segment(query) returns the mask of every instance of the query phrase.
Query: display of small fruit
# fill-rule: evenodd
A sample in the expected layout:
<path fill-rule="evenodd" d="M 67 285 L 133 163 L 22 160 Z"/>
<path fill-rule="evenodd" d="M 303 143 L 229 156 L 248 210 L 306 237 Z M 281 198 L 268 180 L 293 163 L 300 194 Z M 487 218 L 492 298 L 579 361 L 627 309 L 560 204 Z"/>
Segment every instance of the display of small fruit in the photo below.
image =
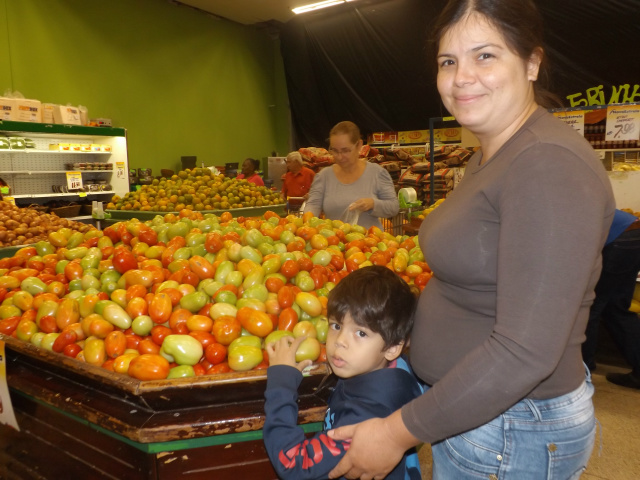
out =
<path fill-rule="evenodd" d="M 247 207 L 259 207 L 286 203 L 280 193 L 264 187 L 258 186 L 243 179 L 229 178 L 222 175 L 212 175 L 210 170 L 205 168 L 195 168 L 180 171 L 169 179 L 154 179 L 150 185 L 142 185 L 139 191 L 126 193 L 123 197 L 114 196 L 108 204 L 106 209 L 143 211 L 176 212 L 185 209 L 198 211 L 215 210 L 226 210 Z"/>
<path fill-rule="evenodd" d="M 59 231 L 60 229 L 65 228 L 83 233 L 96 228 L 91 225 L 62 218 L 52 214 L 43 213 L 33 208 L 21 208 L 7 201 L 0 201 L 0 247 L 13 246 L 17 246 L 34 243 L 41 240 L 46 240 L 50 233 Z"/>
<path fill-rule="evenodd" d="M 438 200 L 428 207 L 423 210 L 418 216 L 418 218 L 423 219 L 427 217 L 431 212 L 441 204 L 443 203 L 445 199 L 438 199 Z"/>
<path fill-rule="evenodd" d="M 13 257 L 0 259 L 0 333 L 57 353 L 143 381 L 263 369 L 268 366 L 264 346 L 282 336 L 308 336 L 297 352 L 297 360 L 326 361 L 324 346 L 328 329 L 326 310 L 329 291 L 350 272 L 368 265 L 384 265 L 399 274 L 418 294 L 432 277 L 415 237 L 394 236 L 375 227 L 367 231 L 363 227 L 316 218 L 309 214 L 283 217 L 271 211 L 258 218 L 233 218 L 229 211 L 219 216 L 184 209 L 177 215 L 171 213 L 143 223 L 134 219 L 82 234 L 66 229 L 50 234 L 50 240 L 20 249 Z"/>

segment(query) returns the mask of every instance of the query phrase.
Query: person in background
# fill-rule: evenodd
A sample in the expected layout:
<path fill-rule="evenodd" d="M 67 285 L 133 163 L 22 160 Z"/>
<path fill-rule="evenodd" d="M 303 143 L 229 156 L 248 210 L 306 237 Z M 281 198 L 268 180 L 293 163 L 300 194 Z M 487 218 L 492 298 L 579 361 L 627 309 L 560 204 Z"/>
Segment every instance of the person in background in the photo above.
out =
<path fill-rule="evenodd" d="M 470 159 L 461 182 L 421 225 L 418 242 L 434 274 L 419 297 L 411 339 L 410 360 L 416 376 L 430 386 L 425 393 L 384 419 L 374 419 L 328 432 L 334 440 L 352 439 L 350 448 L 330 477 L 381 479 L 398 462 L 406 449 L 422 442 L 431 444 L 434 480 L 498 479 L 509 480 L 577 479 L 585 469 L 593 448 L 596 430 L 590 373 L 582 361 L 581 349 L 594 290 L 601 271 L 601 252 L 616 209 L 610 181 L 595 151 L 580 134 L 547 111 L 550 96 L 541 85 L 545 77 L 542 20 L 533 0 L 449 0 L 432 29 L 437 49 L 437 87 L 446 110 L 479 139 L 481 147 Z"/>
<path fill-rule="evenodd" d="M 629 311 L 640 266 L 640 220 L 630 213 L 616 209 L 614 219 L 602 253 L 602 271 L 595 289 L 596 296 L 590 311 L 586 332 L 586 340 L 581 347 L 584 361 L 591 370 L 596 369 L 596 357 L 599 323 L 602 318 L 616 345 L 632 368 L 630 373 L 608 373 L 605 378 L 612 383 L 626 387 L 640 389 L 640 319 L 636 313 Z"/>
<path fill-rule="evenodd" d="M 306 200 L 315 175 L 314 171 L 304 166 L 302 157 L 299 152 L 295 151 L 288 154 L 286 158 L 287 171 L 283 177 L 282 193 L 285 198 L 290 197 L 298 197 Z"/>
<path fill-rule="evenodd" d="M 347 442 L 334 442 L 327 437 L 326 429 L 375 417 L 386 416 L 420 394 L 422 389 L 401 354 L 411 330 L 414 309 L 416 300 L 408 285 L 395 273 L 383 266 L 370 266 L 354 271 L 336 285 L 330 294 L 327 307 L 329 330 L 326 342 L 327 361 L 339 379 L 328 401 L 329 407 L 325 417 L 325 430 L 308 439 L 298 424 L 297 389 L 302 379 L 302 370 L 312 363 L 308 360 L 297 363 L 295 359 L 296 350 L 305 337 L 285 337 L 265 347 L 269 356 L 265 408 L 264 441 L 270 459 L 280 479 L 326 479 L 328 473 L 340 460 L 348 448 Z M 402 480 L 421 480 L 421 474 L 417 454 L 412 450 L 386 478 Z"/>
<path fill-rule="evenodd" d="M 335 162 L 333 166 L 322 169 L 315 177 L 304 210 L 318 216 L 323 212 L 327 218 L 334 220 L 342 220 L 353 218 L 354 213 L 358 217 L 357 224 L 367 228 L 374 226 L 382 228 L 379 218 L 390 218 L 399 212 L 399 204 L 392 180 L 388 172 L 378 165 L 360 159 L 359 152 L 363 144 L 359 129 L 353 122 L 343 121 L 333 127 L 329 135 L 330 146 L 328 151 L 333 155 Z"/>
<path fill-rule="evenodd" d="M 259 186 L 264 186 L 264 181 L 256 172 L 259 168 L 259 160 L 251 158 L 244 159 L 241 169 L 241 173 L 236 177 L 239 179 L 245 179 L 249 182 Z"/>

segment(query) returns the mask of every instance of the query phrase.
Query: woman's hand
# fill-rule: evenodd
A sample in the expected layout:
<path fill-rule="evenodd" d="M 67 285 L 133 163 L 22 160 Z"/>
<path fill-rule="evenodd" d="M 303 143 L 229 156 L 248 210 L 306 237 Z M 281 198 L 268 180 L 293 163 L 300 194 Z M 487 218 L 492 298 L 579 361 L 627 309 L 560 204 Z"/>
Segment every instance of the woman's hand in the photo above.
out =
<path fill-rule="evenodd" d="M 277 341 L 272 343 L 267 344 L 265 348 L 269 357 L 269 366 L 280 365 L 287 365 L 296 368 L 302 372 L 307 367 L 314 363 L 310 360 L 306 360 L 296 363 L 295 356 L 298 346 L 308 337 L 304 336 L 296 338 L 285 336 Z"/>
<path fill-rule="evenodd" d="M 351 479 L 361 478 L 361 480 L 382 479 L 401 461 L 404 454 L 409 448 L 417 445 L 421 442 L 411 435 L 402 422 L 400 411 L 396 411 L 387 418 L 373 418 L 357 424 L 342 427 L 329 431 L 329 437 L 338 440 L 352 440 L 349 449 L 338 465 L 330 473 L 328 478 L 337 478 L 341 476 Z"/>
<path fill-rule="evenodd" d="M 350 204 L 349 209 L 350 210 L 368 211 L 373 209 L 374 205 L 374 201 L 373 198 L 362 198 L 357 200 Z"/>

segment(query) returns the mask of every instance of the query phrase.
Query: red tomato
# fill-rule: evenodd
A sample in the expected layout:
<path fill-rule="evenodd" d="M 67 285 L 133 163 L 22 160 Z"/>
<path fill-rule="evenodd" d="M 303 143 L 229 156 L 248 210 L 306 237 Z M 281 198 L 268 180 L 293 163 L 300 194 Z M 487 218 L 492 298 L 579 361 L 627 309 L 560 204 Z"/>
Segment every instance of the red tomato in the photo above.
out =
<path fill-rule="evenodd" d="M 111 331 L 105 338 L 105 347 L 106 353 L 109 358 L 115 358 L 123 354 L 127 346 L 127 339 L 124 333 L 120 331 Z"/>
<path fill-rule="evenodd" d="M 265 312 L 259 311 L 249 307 L 241 307 L 237 312 L 236 317 L 240 322 L 243 328 L 253 335 L 263 338 L 273 331 L 274 327 L 272 319 Z"/>
<path fill-rule="evenodd" d="M 64 275 L 69 281 L 82 278 L 83 274 L 83 270 L 82 266 L 78 263 L 74 262 L 69 262 L 64 269 Z"/>
<path fill-rule="evenodd" d="M 137 348 L 138 352 L 142 355 L 147 354 L 158 354 L 160 350 L 160 346 L 157 345 L 150 337 L 146 337 L 139 342 Z"/>
<path fill-rule="evenodd" d="M 62 352 L 64 355 L 72 358 L 76 358 L 78 354 L 82 349 L 77 343 L 73 343 L 65 346 Z"/>
<path fill-rule="evenodd" d="M 214 335 L 212 333 L 203 331 L 192 331 L 188 333 L 188 334 L 199 341 L 205 349 L 210 345 L 216 342 Z"/>
<path fill-rule="evenodd" d="M 430 279 L 432 275 L 430 273 L 424 272 L 419 274 L 414 278 L 414 284 L 419 287 L 423 287 L 427 284 Z"/>
<path fill-rule="evenodd" d="M 207 234 L 205 241 L 205 248 L 207 252 L 212 253 L 216 253 L 223 248 L 223 240 L 221 235 L 217 232 L 212 232 Z"/>
<path fill-rule="evenodd" d="M 283 330 L 292 331 L 294 326 L 298 321 L 298 314 L 293 308 L 289 307 L 283 309 L 280 313 L 278 320 L 278 330 Z"/>
<path fill-rule="evenodd" d="M 190 257 L 188 261 L 191 271 L 195 273 L 199 278 L 201 280 L 213 278 L 215 273 L 215 269 L 209 261 L 203 257 L 198 255 L 193 255 L 195 256 Z"/>
<path fill-rule="evenodd" d="M 19 316 L 15 316 L 13 317 L 9 317 L 5 319 L 0 320 L 0 333 L 7 335 L 11 335 L 16 329 L 19 323 L 23 319 Z M 55 325 L 55 318 L 54 323 Z M 53 330 L 56 331 L 58 330 Z"/>
<path fill-rule="evenodd" d="M 227 355 L 227 348 L 223 345 L 219 343 L 212 343 L 207 346 L 204 353 L 206 360 L 210 362 L 213 365 L 217 365 L 221 363 L 226 359 Z"/>
<path fill-rule="evenodd" d="M 138 234 L 138 239 L 143 242 L 150 246 L 153 246 L 157 244 L 158 238 L 157 233 L 153 229 L 149 228 L 142 228 Z"/>
<path fill-rule="evenodd" d="M 148 307 L 147 303 L 144 298 L 138 297 L 134 297 L 128 302 L 125 310 L 133 320 L 139 316 L 148 314 Z"/>
<path fill-rule="evenodd" d="M 314 265 L 312 260 L 308 257 L 304 257 L 300 259 L 299 258 L 298 263 L 300 270 L 304 270 L 310 272 Z"/>
<path fill-rule="evenodd" d="M 170 364 L 165 358 L 157 354 L 141 354 L 131 360 L 128 371 L 128 374 L 132 377 L 141 380 L 157 380 L 166 378 L 170 369 Z"/>
<path fill-rule="evenodd" d="M 222 315 L 215 320 L 213 325 L 212 332 L 217 342 L 228 346 L 234 339 L 239 337 L 242 330 L 242 326 L 237 318 L 232 316 Z"/>
<path fill-rule="evenodd" d="M 142 341 L 142 338 L 136 334 L 131 333 L 127 333 L 125 334 L 126 338 L 126 348 L 129 349 L 133 349 L 137 350 L 140 342 Z"/>
<path fill-rule="evenodd" d="M 195 376 L 201 376 L 206 374 L 206 368 L 201 364 L 199 363 L 193 366 L 193 369 Z"/>
<path fill-rule="evenodd" d="M 227 362 L 222 362 L 210 368 L 206 373 L 208 375 L 224 373 L 227 373 L 231 371 L 231 370 Z"/>
<path fill-rule="evenodd" d="M 277 277 L 270 277 L 265 281 L 265 285 L 268 291 L 272 293 L 277 293 L 284 285 L 284 283 L 282 279 Z"/>
<path fill-rule="evenodd" d="M 138 268 L 137 260 L 132 252 L 124 248 L 120 248 L 115 251 L 112 261 L 115 270 L 122 274 L 129 270 Z"/>
<path fill-rule="evenodd" d="M 153 341 L 156 345 L 161 346 L 166 336 L 173 334 L 171 329 L 163 325 L 155 325 L 151 330 L 151 337 Z"/>
<path fill-rule="evenodd" d="M 170 295 L 163 292 L 155 294 L 149 305 L 148 313 L 149 315 L 155 323 L 162 324 L 169 320 L 173 307 Z"/>
<path fill-rule="evenodd" d="M 300 268 L 298 264 L 295 260 L 287 260 L 282 265 L 280 269 L 280 273 L 289 279 L 292 278 L 299 272 Z"/>

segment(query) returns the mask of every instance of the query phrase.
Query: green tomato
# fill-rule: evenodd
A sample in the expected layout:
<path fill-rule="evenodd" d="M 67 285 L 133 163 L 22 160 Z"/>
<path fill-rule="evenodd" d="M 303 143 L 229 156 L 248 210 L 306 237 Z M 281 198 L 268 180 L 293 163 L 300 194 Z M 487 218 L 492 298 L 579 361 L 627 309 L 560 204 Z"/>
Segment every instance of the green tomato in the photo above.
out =
<path fill-rule="evenodd" d="M 168 379 L 177 378 L 182 378 L 195 377 L 195 372 L 192 365 L 179 365 L 178 366 L 171 368 L 167 376 Z"/>
<path fill-rule="evenodd" d="M 188 310 L 193 313 L 197 313 L 209 300 L 209 297 L 205 292 L 196 291 L 183 296 L 180 300 L 180 306 Z"/>
<path fill-rule="evenodd" d="M 232 350 L 234 351 L 228 350 L 228 363 L 230 368 L 235 371 L 248 371 L 260 364 L 263 360 L 263 356 L 261 348 L 248 345 L 241 345 Z"/>
<path fill-rule="evenodd" d="M 266 308 L 265 303 L 255 298 L 240 298 L 236 303 L 236 308 L 241 309 L 239 308 L 246 307 L 252 308 L 255 310 L 266 312 Z"/>
<path fill-rule="evenodd" d="M 233 292 L 226 290 L 220 290 L 214 297 L 216 303 L 223 303 L 228 304 L 235 305 L 237 301 L 237 296 Z"/>
<path fill-rule="evenodd" d="M 56 275 L 57 274 L 64 274 L 64 270 L 66 266 L 69 262 L 69 260 L 59 260 L 56 265 L 55 268 Z"/>
<path fill-rule="evenodd" d="M 81 279 L 81 288 L 86 291 L 87 289 L 92 288 L 96 289 L 100 288 L 101 284 L 99 279 L 93 276 L 89 275 L 85 273 Z"/>
<path fill-rule="evenodd" d="M 66 248 L 70 250 L 75 249 L 78 245 L 84 241 L 84 235 L 80 232 L 73 232 L 69 238 L 67 242 Z M 87 247 L 82 247 L 85 248 Z"/>
<path fill-rule="evenodd" d="M 46 292 L 47 286 L 43 281 L 36 277 L 27 277 L 22 281 L 20 285 L 20 289 L 29 293 L 33 296 Z"/>
<path fill-rule="evenodd" d="M 251 247 L 256 248 L 264 241 L 262 233 L 256 229 L 251 229 L 246 232 L 244 238 L 244 242 Z"/>
<path fill-rule="evenodd" d="M 121 275 L 115 270 L 108 270 L 104 272 L 103 272 L 100 277 L 101 284 L 109 283 L 111 282 L 115 283 L 120 279 Z"/>
<path fill-rule="evenodd" d="M 230 272 L 225 281 L 225 284 L 230 285 L 234 285 L 234 286 L 238 287 L 242 284 L 243 280 L 243 276 L 241 272 L 236 270 L 233 270 L 235 271 Z"/>
<path fill-rule="evenodd" d="M 319 316 L 313 317 L 310 321 L 315 327 L 318 341 L 322 343 L 326 343 L 328 333 L 329 325 L 328 320 L 326 316 Z"/>
<path fill-rule="evenodd" d="M 199 362 L 204 352 L 202 344 L 196 339 L 189 335 L 176 335 L 172 334 L 165 337 L 162 343 L 160 354 L 170 362 L 174 362 L 180 365 L 189 365 L 193 366 Z"/>
<path fill-rule="evenodd" d="M 270 344 L 276 342 L 285 336 L 288 337 L 294 338 L 293 332 L 286 330 L 275 330 L 269 334 L 265 337 L 264 342 L 265 347 Z"/>
<path fill-rule="evenodd" d="M 124 330 L 128 329 L 132 325 L 132 320 L 128 313 L 119 305 L 113 302 L 110 304 L 106 305 L 103 310 L 102 314 L 103 318 L 115 326 Z"/>
<path fill-rule="evenodd" d="M 135 334 L 143 337 L 149 335 L 154 325 L 154 323 L 150 316 L 146 315 L 142 315 L 133 319 L 131 327 L 132 330 Z"/>
<path fill-rule="evenodd" d="M 46 334 L 43 332 L 38 332 L 34 334 L 33 334 L 30 339 L 30 343 L 34 345 L 39 347 L 41 344 L 42 340 Z"/>
<path fill-rule="evenodd" d="M 221 316 L 227 315 L 229 316 L 236 317 L 237 312 L 237 308 L 233 305 L 228 303 L 215 303 L 211 308 L 209 312 L 210 317 L 214 320 Z"/>
<path fill-rule="evenodd" d="M 79 290 L 74 290 L 69 292 L 68 294 L 63 297 L 67 298 L 70 298 L 78 300 L 80 298 L 84 296 L 88 293 L 82 289 L 77 289 Z"/>
<path fill-rule="evenodd" d="M 267 275 L 276 273 L 280 270 L 281 264 L 281 259 L 278 257 L 273 257 L 266 260 L 262 263 L 262 268 L 266 276 Z"/>
<path fill-rule="evenodd" d="M 260 266 L 256 267 L 247 275 L 242 284 L 244 289 L 248 289 L 251 287 L 262 284 L 264 282 L 265 270 Z"/>
<path fill-rule="evenodd" d="M 281 242 L 277 242 L 279 243 L 274 243 L 274 251 L 273 253 L 280 255 L 287 253 L 287 245 Z"/>
<path fill-rule="evenodd" d="M 296 351 L 295 358 L 296 362 L 300 362 L 304 360 L 310 360 L 315 361 L 319 357 L 321 350 L 320 342 L 316 338 L 308 337 L 301 343 Z"/>
<path fill-rule="evenodd" d="M 39 256 L 42 256 L 55 253 L 56 249 L 52 244 L 47 241 L 39 241 L 34 245 Z"/>
<path fill-rule="evenodd" d="M 241 247 L 240 251 L 240 255 L 242 259 L 247 259 L 252 261 L 257 264 L 261 264 L 263 259 L 262 254 L 257 250 L 248 245 L 246 245 Z"/>
<path fill-rule="evenodd" d="M 293 241 L 295 237 L 294 233 L 288 230 L 286 230 L 282 232 L 280 236 L 280 240 L 284 245 L 288 245 L 291 241 Z"/>
<path fill-rule="evenodd" d="M 316 265 L 328 266 L 332 258 L 330 253 L 328 251 L 324 250 L 318 250 L 312 257 L 312 262 Z"/>
<path fill-rule="evenodd" d="M 225 260 L 219 264 L 217 268 L 213 279 L 217 282 L 224 284 L 228 275 L 234 271 L 234 263 L 228 260 Z"/>
<path fill-rule="evenodd" d="M 259 348 L 263 347 L 262 346 L 262 342 L 261 338 L 254 335 L 252 335 L 247 332 L 247 334 L 234 339 L 228 347 L 228 351 L 229 353 L 233 350 L 241 346 L 251 346 Z"/>
<path fill-rule="evenodd" d="M 251 298 L 256 299 L 262 302 L 266 301 L 268 297 L 268 291 L 264 284 L 260 283 L 252 286 L 243 291 L 242 298 L 245 299 Z"/>
<path fill-rule="evenodd" d="M 264 256 L 275 253 L 275 249 L 274 245 L 268 242 L 262 242 L 257 248 L 257 250 L 262 254 L 260 255 Z M 273 240 L 269 237 L 264 237 L 266 238 L 272 241 Z"/>
<path fill-rule="evenodd" d="M 167 288 L 172 288 L 177 289 L 180 285 L 177 281 L 173 280 L 168 280 L 161 283 L 157 290 L 157 292 L 159 292 Z"/>
<path fill-rule="evenodd" d="M 174 253 L 173 258 L 175 260 L 188 260 L 191 256 L 191 249 L 188 247 L 181 247 Z"/>
<path fill-rule="evenodd" d="M 212 279 L 206 279 L 200 282 L 200 286 L 204 283 L 203 291 L 208 295 L 211 297 L 217 293 L 224 285 L 223 283 L 216 281 Z M 207 280 L 211 280 L 211 282 L 207 282 Z M 200 288 L 197 289 L 200 290 Z"/>
<path fill-rule="evenodd" d="M 43 336 L 40 342 L 40 347 L 45 349 L 49 351 L 52 351 L 52 346 L 56 339 L 59 335 L 59 333 L 48 333 Z"/>
<path fill-rule="evenodd" d="M 64 254 L 66 259 L 69 260 L 73 260 L 78 258 L 82 258 L 86 255 L 88 251 L 88 247 L 75 247 L 77 248 L 72 248 L 65 251 Z"/>

